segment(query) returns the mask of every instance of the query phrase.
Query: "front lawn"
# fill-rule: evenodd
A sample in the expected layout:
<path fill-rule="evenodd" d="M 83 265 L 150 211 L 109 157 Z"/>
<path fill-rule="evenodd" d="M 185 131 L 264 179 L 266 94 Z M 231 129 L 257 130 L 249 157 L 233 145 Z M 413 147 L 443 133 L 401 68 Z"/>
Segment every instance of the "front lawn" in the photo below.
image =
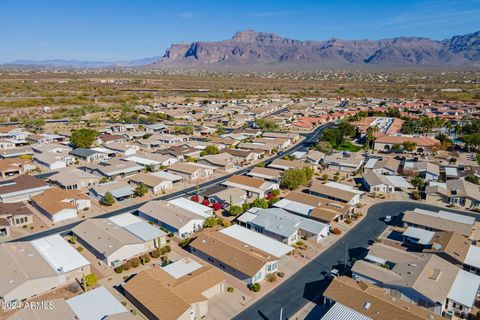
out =
<path fill-rule="evenodd" d="M 357 152 L 361 150 L 363 148 L 360 146 L 355 145 L 348 141 L 341 144 L 341 145 L 335 148 L 336 149 L 342 151 Z"/>

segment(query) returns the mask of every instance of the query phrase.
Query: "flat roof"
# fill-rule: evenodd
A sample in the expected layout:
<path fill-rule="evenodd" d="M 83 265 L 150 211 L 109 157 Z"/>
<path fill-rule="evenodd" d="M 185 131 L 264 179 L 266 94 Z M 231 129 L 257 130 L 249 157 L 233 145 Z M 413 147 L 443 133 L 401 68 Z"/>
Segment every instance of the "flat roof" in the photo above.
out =
<path fill-rule="evenodd" d="M 286 210 L 306 216 L 308 216 L 315 207 L 298 202 L 290 200 L 289 200 L 285 198 L 273 204 L 274 208 L 275 207 L 281 208 Z"/>
<path fill-rule="evenodd" d="M 102 286 L 84 293 L 69 299 L 66 302 L 78 317 L 80 320 L 95 320 L 104 319 L 108 316 L 120 313 L 128 313 L 128 310 L 104 287 Z"/>
<path fill-rule="evenodd" d="M 460 269 L 456 277 L 448 294 L 448 298 L 464 305 L 464 306 L 471 307 L 475 304 L 477 293 L 480 287 L 480 276 L 471 273 Z"/>
<path fill-rule="evenodd" d="M 163 178 L 167 180 L 169 180 L 173 182 L 179 181 L 184 179 L 182 176 L 170 173 L 163 171 L 153 172 L 152 174 L 158 177 Z"/>
<path fill-rule="evenodd" d="M 109 220 L 122 227 L 128 231 L 144 241 L 148 241 L 168 235 L 167 233 L 137 217 L 130 213 L 126 213 L 120 215 L 114 216 L 109 218 Z"/>
<path fill-rule="evenodd" d="M 435 235 L 435 232 L 430 231 L 423 229 L 412 227 L 408 227 L 404 233 L 403 231 L 403 236 L 412 238 L 416 239 L 419 244 L 425 245 L 429 244 Z"/>
<path fill-rule="evenodd" d="M 480 247 L 474 246 L 475 245 L 470 245 L 466 256 L 464 262 L 465 264 L 478 268 L 480 268 Z"/>
<path fill-rule="evenodd" d="M 436 217 L 442 218 L 444 219 L 457 222 L 466 224 L 471 225 L 473 226 L 475 222 L 475 218 L 473 217 L 442 210 L 439 210 L 438 212 L 427 210 L 416 208 L 413 212 Z"/>
<path fill-rule="evenodd" d="M 136 156 L 130 156 L 123 159 L 130 161 L 144 165 L 156 165 L 161 163 L 158 161 L 153 160 L 145 158 L 138 156 L 134 155 Z"/>
<path fill-rule="evenodd" d="M 231 237 L 274 256 L 279 258 L 294 250 L 293 248 L 283 243 L 251 230 L 245 228 L 238 225 L 233 225 L 229 227 L 221 230 L 220 232 Z"/>
<path fill-rule="evenodd" d="M 194 260 L 190 258 L 183 258 L 179 260 L 162 268 L 162 269 L 176 279 L 178 279 L 199 269 L 203 267 L 203 265 Z"/>
<path fill-rule="evenodd" d="M 85 258 L 75 249 L 71 246 L 60 235 L 56 234 L 35 240 L 31 242 L 36 249 L 58 273 L 67 273 L 73 270 L 89 265 L 91 263 Z"/>
<path fill-rule="evenodd" d="M 325 183 L 326 186 L 328 186 L 339 189 L 347 191 L 361 195 L 365 193 L 365 192 L 355 189 L 353 186 L 347 185 L 340 183 L 330 181 L 330 182 Z"/>
<path fill-rule="evenodd" d="M 200 204 L 188 199 L 184 198 L 176 198 L 178 199 L 169 200 L 168 202 L 184 209 L 199 215 L 206 218 L 210 217 L 213 213 L 213 209 L 204 205 Z"/>
<path fill-rule="evenodd" d="M 413 186 L 404 178 L 400 176 L 383 175 L 385 176 L 382 176 L 389 181 L 395 188 L 399 188 L 406 189 L 413 188 Z"/>

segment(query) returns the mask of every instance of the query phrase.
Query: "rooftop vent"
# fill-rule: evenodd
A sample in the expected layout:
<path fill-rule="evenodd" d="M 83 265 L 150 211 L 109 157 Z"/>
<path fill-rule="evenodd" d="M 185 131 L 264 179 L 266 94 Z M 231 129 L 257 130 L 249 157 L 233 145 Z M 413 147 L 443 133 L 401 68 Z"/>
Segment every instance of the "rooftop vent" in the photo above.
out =
<path fill-rule="evenodd" d="M 367 310 L 371 307 L 371 303 L 369 302 L 365 302 L 365 305 L 364 303 L 363 308 Z"/>

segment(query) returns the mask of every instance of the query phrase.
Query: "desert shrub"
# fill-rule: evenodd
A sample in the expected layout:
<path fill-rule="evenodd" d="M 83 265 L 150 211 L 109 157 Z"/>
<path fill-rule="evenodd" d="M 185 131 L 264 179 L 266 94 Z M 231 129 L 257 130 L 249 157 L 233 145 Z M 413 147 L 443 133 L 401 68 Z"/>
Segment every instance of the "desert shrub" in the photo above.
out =
<path fill-rule="evenodd" d="M 126 262 L 122 265 L 123 270 L 127 271 L 131 269 L 132 267 L 132 266 L 131 262 L 128 261 Z"/>
<path fill-rule="evenodd" d="M 261 285 L 258 283 L 256 283 L 250 286 L 250 290 L 254 292 L 259 292 L 261 289 Z"/>
<path fill-rule="evenodd" d="M 114 269 L 115 273 L 119 274 L 123 272 L 123 267 L 121 266 L 116 267 Z"/>
<path fill-rule="evenodd" d="M 93 273 L 91 274 L 89 274 L 84 277 L 84 284 L 87 286 L 95 286 L 97 283 L 97 275 Z"/>
<path fill-rule="evenodd" d="M 230 286 L 227 288 L 227 292 L 231 292 L 230 293 L 234 292 L 234 288 Z"/>
<path fill-rule="evenodd" d="M 337 228 L 334 228 L 332 231 L 333 234 L 336 235 L 340 235 L 341 234 L 341 230 Z"/>
<path fill-rule="evenodd" d="M 278 277 L 283 278 L 285 276 L 285 272 L 281 271 L 279 272 L 277 272 Z"/>
<path fill-rule="evenodd" d="M 271 273 L 266 276 L 266 280 L 271 283 L 275 282 L 277 279 L 277 277 L 275 273 Z"/>
<path fill-rule="evenodd" d="M 167 246 L 162 247 L 160 250 L 161 254 L 163 255 L 167 253 L 171 252 L 171 247 L 167 245 Z"/>
<path fill-rule="evenodd" d="M 130 262 L 133 268 L 135 268 L 139 267 L 141 263 L 139 258 L 138 257 L 134 257 L 136 258 L 131 259 Z"/>
<path fill-rule="evenodd" d="M 161 250 L 157 248 L 157 249 L 154 250 L 150 252 L 150 256 L 153 258 L 159 258 L 161 255 Z"/>

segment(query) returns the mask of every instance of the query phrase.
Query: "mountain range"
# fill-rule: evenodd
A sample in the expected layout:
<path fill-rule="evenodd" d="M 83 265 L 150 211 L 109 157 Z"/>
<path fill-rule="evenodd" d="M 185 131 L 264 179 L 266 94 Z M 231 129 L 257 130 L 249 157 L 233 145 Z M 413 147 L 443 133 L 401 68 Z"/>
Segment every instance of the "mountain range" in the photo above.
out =
<path fill-rule="evenodd" d="M 282 37 L 274 33 L 258 32 L 251 30 L 236 32 L 232 39 L 214 42 L 208 42 L 202 41 L 190 43 L 172 44 L 162 57 L 157 57 L 121 62 L 96 62 L 64 60 L 37 61 L 25 60 L 19 60 L 8 65 L 27 65 L 61 67 L 94 67 L 127 66 L 166 69 L 204 69 L 208 70 L 227 69 L 249 69 L 253 70 L 264 69 L 310 69 L 372 66 L 391 67 L 480 67 L 480 31 L 443 40 L 436 40 L 419 37 L 401 37 L 379 40 L 343 40 L 339 39 L 302 41 Z"/>

